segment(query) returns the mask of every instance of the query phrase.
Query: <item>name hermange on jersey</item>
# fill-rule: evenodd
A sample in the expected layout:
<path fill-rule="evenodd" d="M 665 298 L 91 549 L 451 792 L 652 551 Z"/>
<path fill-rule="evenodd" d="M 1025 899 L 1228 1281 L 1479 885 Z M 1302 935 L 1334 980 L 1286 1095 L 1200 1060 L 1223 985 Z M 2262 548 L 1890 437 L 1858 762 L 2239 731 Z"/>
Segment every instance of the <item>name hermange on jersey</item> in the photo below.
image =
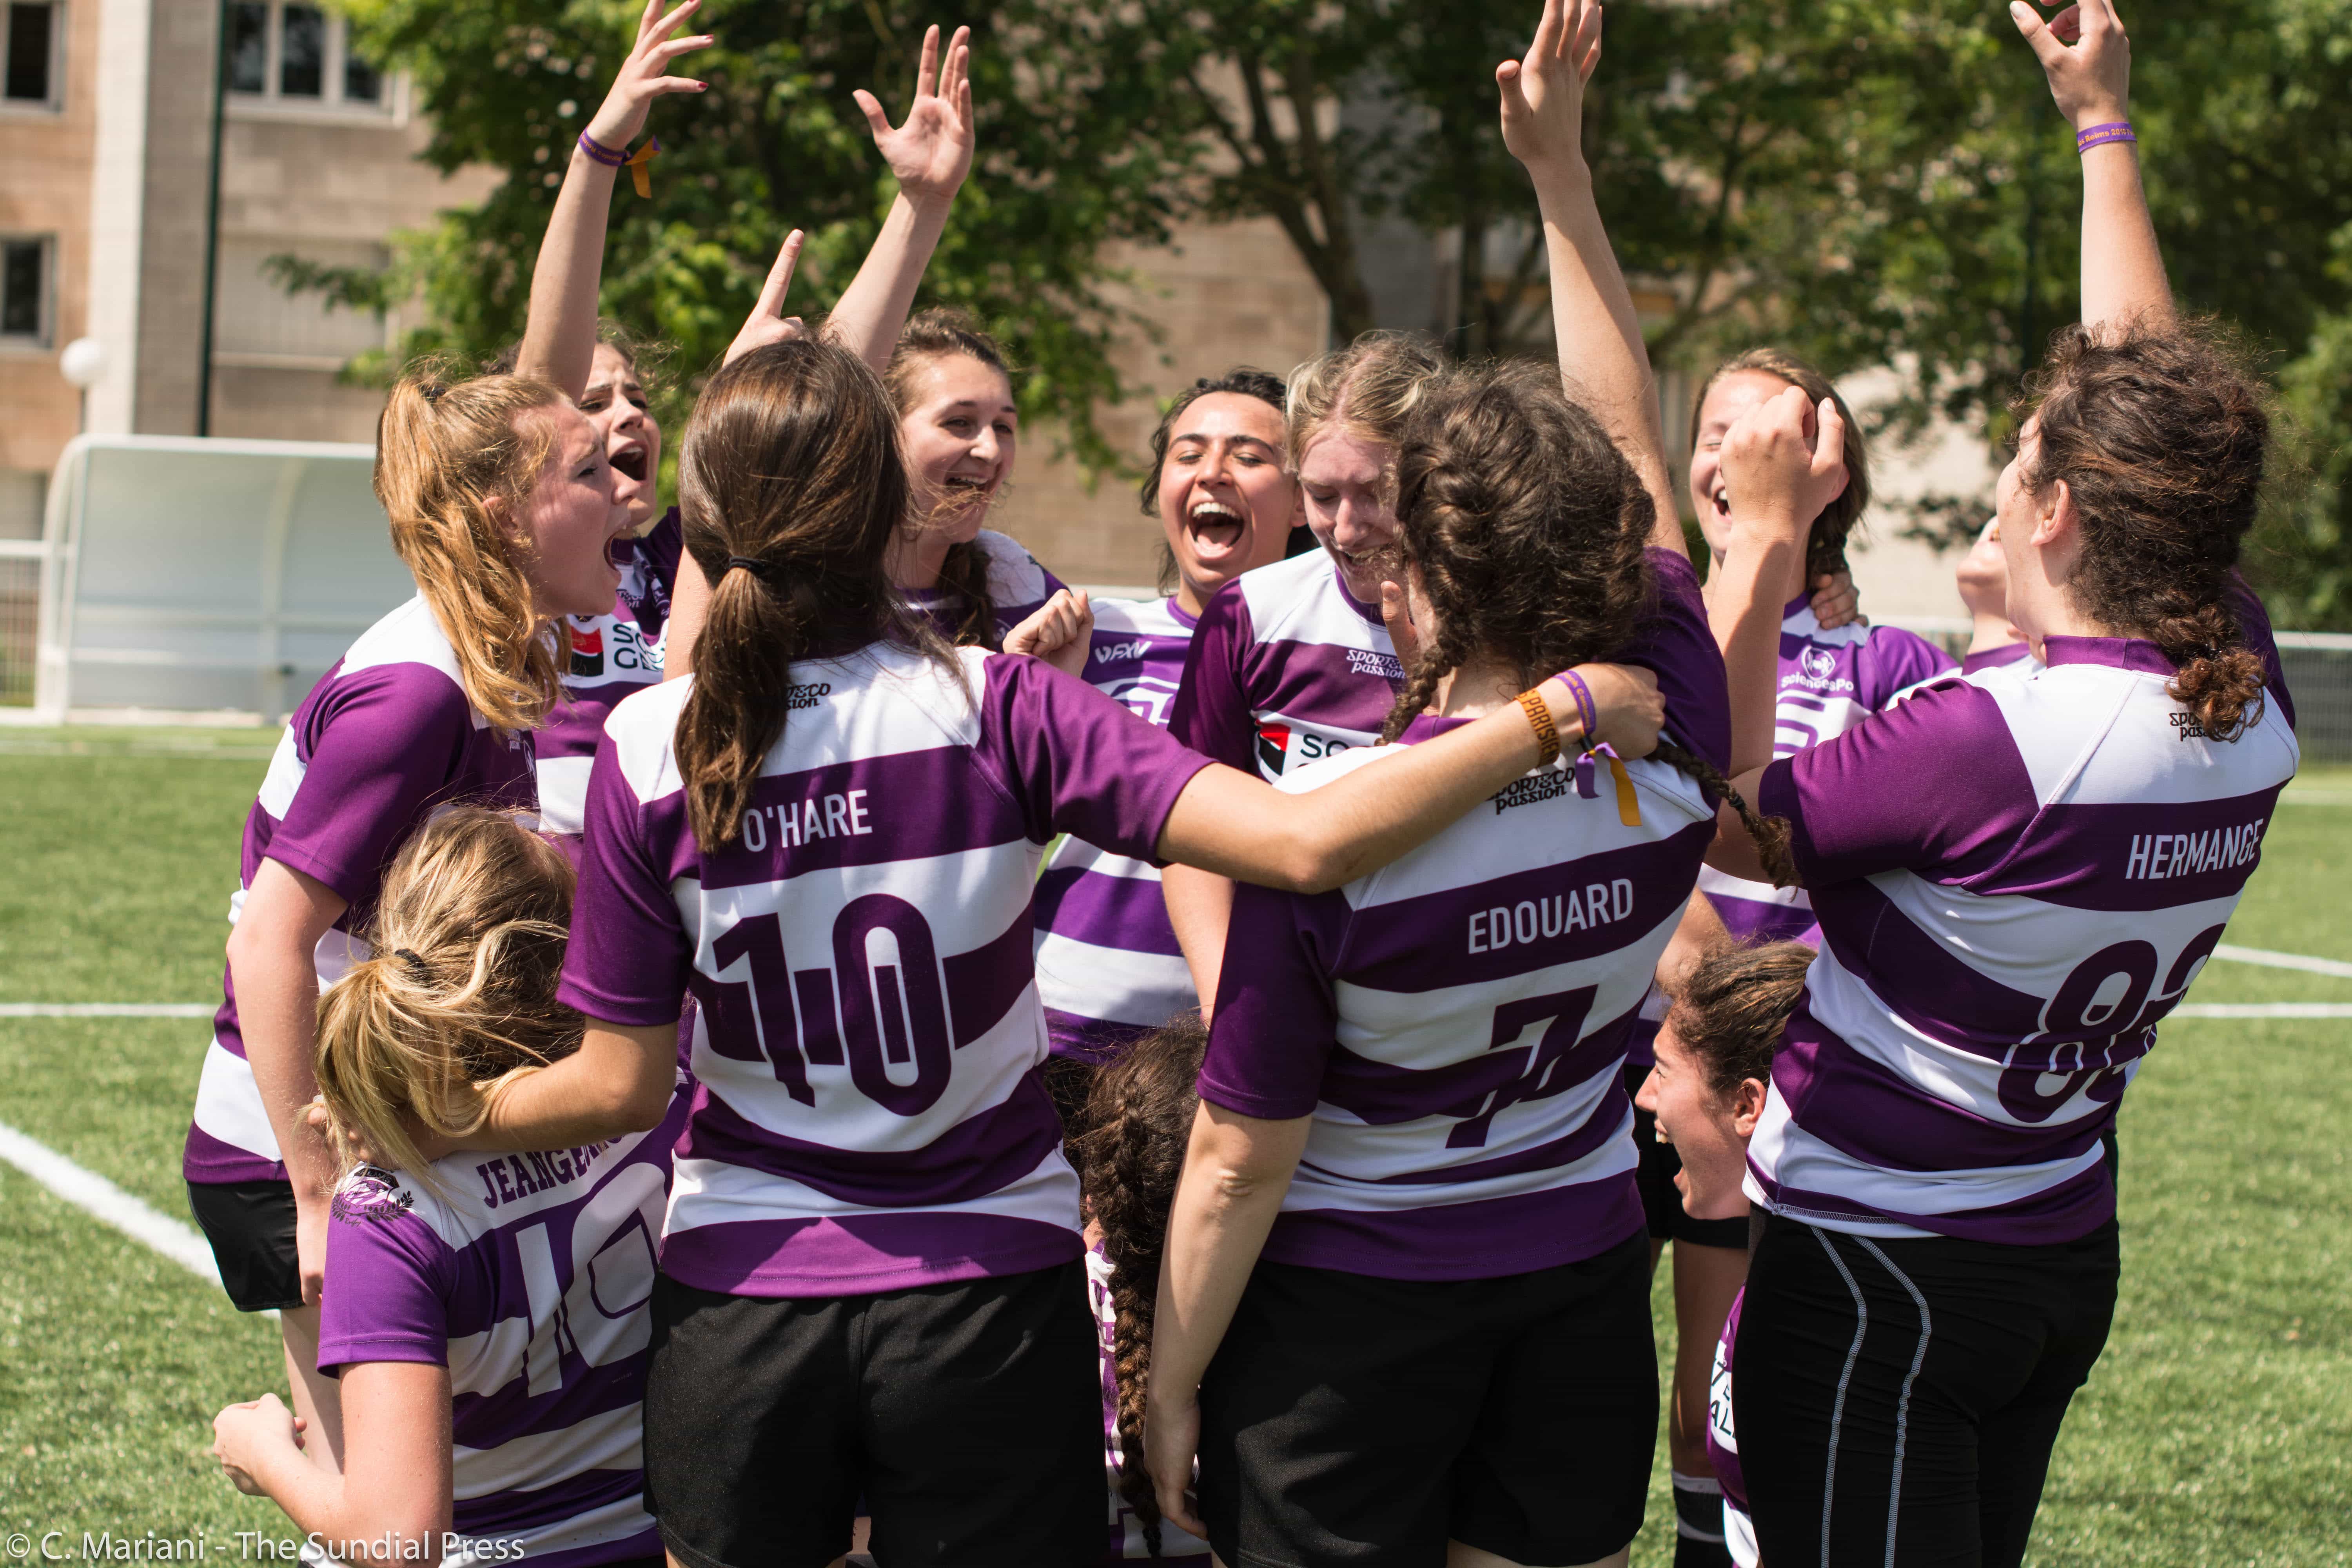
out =
<path fill-rule="evenodd" d="M 476 1166 L 482 1184 L 485 1206 L 494 1209 L 545 1189 L 575 1180 L 588 1173 L 598 1155 L 614 1145 L 609 1141 L 549 1152 L 523 1152 L 494 1157 Z"/>
<path fill-rule="evenodd" d="M 741 820 L 742 847 L 754 854 L 766 850 L 772 840 L 776 847 L 796 847 L 816 841 L 847 836 L 870 836 L 875 830 L 866 803 L 869 791 L 859 789 L 789 802 L 747 808 Z"/>
<path fill-rule="evenodd" d="M 1467 922 L 1467 952 L 1474 954 L 1501 951 L 1506 948 L 1621 921 L 1632 914 L 1635 903 L 1633 881 L 1620 878 L 1607 884 L 1594 883 L 1584 888 L 1580 895 L 1573 891 L 1539 900 L 1521 900 L 1511 906 L 1496 906 L 1471 914 Z"/>
<path fill-rule="evenodd" d="M 2133 836 L 2125 875 L 2126 879 L 2159 879 L 2232 868 L 2252 863 L 2258 859 L 2264 817 L 2231 827 L 2215 828 L 2193 834 Z"/>

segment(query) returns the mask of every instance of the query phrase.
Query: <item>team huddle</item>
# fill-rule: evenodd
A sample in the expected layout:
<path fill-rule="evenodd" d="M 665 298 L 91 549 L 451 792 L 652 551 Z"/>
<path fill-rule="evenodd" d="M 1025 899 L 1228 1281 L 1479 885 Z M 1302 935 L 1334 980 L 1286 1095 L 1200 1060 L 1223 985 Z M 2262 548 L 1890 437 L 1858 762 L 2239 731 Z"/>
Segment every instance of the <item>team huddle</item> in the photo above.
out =
<path fill-rule="evenodd" d="M 290 1389 L 220 1413 L 220 1461 L 336 1558 L 721 1568 L 1215 1562 L 1248 1566 L 1622 1563 L 1643 1519 L 1660 1406 L 1649 1281 L 1670 1247 L 1676 1329 L 1667 1417 L 1679 1563 L 2019 1563 L 2066 1406 L 2103 1350 L 2117 1294 L 2115 1110 L 2165 1016 L 2219 943 L 2299 753 L 2267 622 L 2234 567 L 2260 492 L 2267 425 L 2258 384 L 2171 302 L 2126 115 L 2129 47 L 2108 0 L 2017 21 L 2083 153 L 2084 322 L 2053 342 L 1962 587 L 1977 628 L 1966 658 L 1859 617 L 1843 552 L 1870 495 L 1862 433 L 1822 376 L 1769 347 L 1735 356 L 1700 389 L 1687 493 L 1711 560 L 1689 559 L 1651 368 L 1579 140 L 1601 5 L 1547 0 L 1527 57 L 1497 67 L 1504 141 L 1532 179 L 1547 242 L 1558 363 L 1454 364 L 1408 338 L 1374 334 L 1280 377 L 1244 367 L 1198 380 L 1160 420 L 1140 499 L 1165 538 L 1160 599 L 1092 601 L 984 524 L 1014 465 L 1020 421 L 1006 357 L 973 321 L 911 305 L 974 153 L 967 34 L 929 35 L 905 121 L 856 95 L 900 189 L 866 265 L 822 324 L 784 315 L 798 231 L 685 429 L 669 506 L 639 346 L 595 315 L 611 183 L 683 56 L 697 0 L 650 0 L 634 48 L 572 155 L 536 267 L 523 342 L 481 374 L 412 371 L 383 412 L 375 485 L 419 594 L 361 637 L 293 714 L 247 822 L 225 990 L 185 1149 L 190 1199 L 237 1307 L 280 1313 Z"/>

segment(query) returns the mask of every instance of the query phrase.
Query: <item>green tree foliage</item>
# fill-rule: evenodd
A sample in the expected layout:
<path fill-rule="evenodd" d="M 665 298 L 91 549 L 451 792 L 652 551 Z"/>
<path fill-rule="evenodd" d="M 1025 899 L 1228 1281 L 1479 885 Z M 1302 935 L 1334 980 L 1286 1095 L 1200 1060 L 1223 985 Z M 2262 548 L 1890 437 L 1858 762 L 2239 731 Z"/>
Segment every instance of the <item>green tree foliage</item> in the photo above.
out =
<path fill-rule="evenodd" d="M 2040 72 L 1999 0 L 1612 0 L 1586 139 L 1603 212 L 1626 269 L 1673 303 L 1649 328 L 1659 363 L 1699 371 L 1735 345 L 1778 341 L 1838 374 L 1890 364 L 1901 374 L 1880 424 L 1900 437 L 1938 415 L 2005 440 L 2010 403 L 2053 332 L 2079 315 L 2079 184 L 2070 132 L 2051 106 Z M 2352 624 L 2352 4 L 2345 0 L 2128 0 L 2126 17 L 2135 43 L 2134 108 L 2157 223 L 2183 305 L 2231 320 L 2282 372 L 2310 487 L 2275 510 L 2249 561 L 2286 624 Z M 1467 354 L 1534 348 L 1547 332 L 1541 252 L 1527 184 L 1499 143 L 1492 66 L 1524 48 L 1536 12 L 1528 0 L 1169 0 L 1230 52 L 1193 63 L 1182 79 L 1225 154 L 1216 210 L 1277 218 L 1329 294 L 1340 333 L 1373 324 L 1361 271 L 1365 219 L 1397 213 L 1463 255 L 1449 340 Z M 1982 521 L 1974 498 L 1930 498 L 1911 531 L 1957 542 Z"/>
<path fill-rule="evenodd" d="M 927 281 L 924 302 L 961 305 L 998 330 L 1027 376 L 1023 400 L 1032 413 L 1060 417 L 1082 457 L 1099 467 L 1113 458 L 1096 432 L 1091 411 L 1125 392 L 1108 353 L 1114 333 L 1137 322 L 1110 286 L 1122 279 L 1102 258 L 1107 241 L 1164 242 L 1184 192 L 1197 139 L 1171 115 L 1170 51 L 1121 18 L 1062 0 L 990 0 L 935 17 L 906 0 L 710 0 L 687 26 L 719 41 L 680 63 L 709 90 L 660 100 L 649 127 L 663 147 L 651 164 L 651 200 L 618 181 L 602 289 L 604 312 L 676 346 L 667 414 L 681 416 L 695 380 L 717 361 L 751 305 L 781 238 L 794 226 L 809 234 L 789 307 L 803 314 L 824 309 L 848 283 L 889 205 L 893 185 L 849 94 L 870 87 L 895 116 L 903 112 L 925 24 L 969 22 L 981 151 Z M 275 258 L 278 281 L 358 308 L 381 309 L 422 296 L 426 323 L 407 334 L 402 351 L 486 359 L 520 337 L 536 251 L 572 145 L 627 51 L 641 5 L 617 0 L 349 0 L 353 37 L 374 61 L 413 72 L 419 108 L 434 124 L 425 157 L 444 171 L 485 164 L 505 175 L 487 201 L 402 238 L 389 271 L 363 274 Z"/>

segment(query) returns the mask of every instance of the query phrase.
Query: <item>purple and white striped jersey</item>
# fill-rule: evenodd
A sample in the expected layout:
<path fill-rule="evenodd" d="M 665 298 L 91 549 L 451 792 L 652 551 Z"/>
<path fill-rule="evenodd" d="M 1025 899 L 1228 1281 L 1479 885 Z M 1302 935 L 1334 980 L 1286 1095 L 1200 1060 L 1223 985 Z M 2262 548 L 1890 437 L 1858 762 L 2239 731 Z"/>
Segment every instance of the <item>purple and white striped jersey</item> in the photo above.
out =
<path fill-rule="evenodd" d="M 1715 812 L 1692 780 L 1660 762 L 1628 763 L 1640 802 L 1640 826 L 1622 825 L 1612 788 L 1582 799 L 1564 759 L 1524 776 L 1404 858 L 1341 889 L 1310 897 L 1237 886 L 1200 1096 L 1242 1114 L 1273 1120 L 1313 1117 L 1305 1151 L 1262 1256 L 1281 1262 L 1398 1279 L 1484 1279 L 1576 1262 L 1643 1233 L 1633 1111 L 1621 1074 L 1627 1037 L 1714 835 Z M 1683 689 L 1713 692 L 1713 715 L 1668 709 L 1669 724 L 1717 738 L 1701 754 L 1721 765 L 1726 729 L 1723 668 L 1692 583 L 1685 579 L 1653 624 L 1650 657 L 1683 670 Z M 1397 753 L 1364 748 L 1284 777 L 1277 787 L 1300 793 Z M 1423 714 L 1404 732 L 1409 744 L 1463 723 Z"/>
<path fill-rule="evenodd" d="M 1104 1061 L 1143 1034 L 1199 1003 L 1167 913 L 1158 868 L 1149 861 L 1108 853 L 1076 837 L 1068 837 L 1050 856 L 1037 888 L 1035 967 L 1054 1054 Z M 1155 726 L 1167 726 L 1196 621 L 1171 598 L 1148 601 L 1098 600 L 1085 679 Z"/>
<path fill-rule="evenodd" d="M 332 1374 L 359 1363 L 404 1362 L 446 1366 L 452 1391 L 454 1536 L 441 1557 L 446 1565 L 517 1560 L 554 1568 L 579 1568 L 656 1555 L 663 1550 L 642 1495 L 642 1404 L 651 1334 L 650 1300 L 674 1145 L 685 1122 L 689 1087 L 683 1080 L 662 1125 L 652 1131 L 554 1152 L 452 1155 L 434 1163 L 427 1181 L 365 1166 L 348 1176 L 333 1197 L 318 1365 Z"/>
<path fill-rule="evenodd" d="M 392 860 L 406 839 L 439 806 L 459 803 L 529 808 L 533 801 L 530 740 L 493 730 L 467 699 L 448 640 L 421 595 L 391 612 L 361 637 L 309 693 L 288 723 L 245 825 L 239 887 L 229 901 L 232 926 L 265 858 L 322 881 L 351 906 L 317 945 L 315 963 L 322 991 L 371 951 L 357 932 L 365 927 Z M 232 980 L 224 971 L 224 999 L 204 1063 L 183 1165 L 187 1181 L 214 1184 L 286 1178 L 278 1144 L 246 1058 Z"/>
<path fill-rule="evenodd" d="M 1740 1568 L 1759 1568 L 1760 1556 L 1752 1522 L 1738 1451 L 1733 1402 L 1734 1351 L 1744 1298 L 1744 1286 L 1735 1298 L 1714 1352 L 1709 1384 L 1706 1448 L 1713 1473 L 1721 1486 L 1726 1547 L 1733 1562 Z"/>
<path fill-rule="evenodd" d="M 1864 716 L 1885 708 L 1911 687 L 1954 670 L 1954 660 L 1933 644 L 1902 628 L 1852 624 L 1833 630 L 1822 630 L 1804 595 L 1786 605 L 1779 644 L 1779 673 L 1775 715 L 1774 756 L 1785 757 L 1843 732 Z M 1759 942 L 1796 939 L 1815 923 L 1802 888 L 1778 889 L 1705 867 L 1698 883 L 1734 939 Z"/>
<path fill-rule="evenodd" d="M 692 681 L 677 679 L 625 700 L 609 721 L 591 780 L 583 868 L 561 997 L 592 1017 L 639 1027 L 672 1023 L 689 984 L 698 1003 L 692 1058 L 700 1090 L 683 1142 L 665 1236 L 664 1270 L 697 1288 L 761 1298 L 861 1295 L 1049 1268 L 1080 1256 L 1078 1189 L 1040 1072 L 1048 1044 L 1032 972 L 1031 902 L 1039 859 L 1055 833 L 1073 832 L 1116 853 L 1149 857 L 1176 797 L 1204 762 L 1095 689 L 1032 658 L 962 649 L 951 669 L 908 648 L 879 642 L 841 658 L 795 662 L 785 732 L 762 763 L 737 838 L 706 857 L 690 832 L 671 735 Z"/>
<path fill-rule="evenodd" d="M 994 611 L 994 635 L 999 641 L 1065 586 L 1014 540 L 992 530 L 982 529 L 975 541 L 987 561 L 987 584 Z M 919 590 L 901 590 L 906 604 L 950 642 L 954 641 L 966 609 L 961 595 L 943 586 Z"/>
<path fill-rule="evenodd" d="M 598 616 L 567 617 L 557 626 L 563 695 L 533 738 L 541 827 L 552 834 L 580 833 L 588 775 L 605 718 L 622 699 L 663 679 L 666 632 L 682 547 L 681 516 L 673 506 L 646 535 L 631 540 L 614 610 Z"/>
<path fill-rule="evenodd" d="M 1175 738 L 1216 761 L 1277 781 L 1288 769 L 1375 741 L 1406 677 L 1377 606 L 1353 597 L 1328 553 L 1320 549 L 1247 572 L 1213 595 L 1199 621 L 1168 726 Z"/>
<path fill-rule="evenodd" d="M 1827 1227 L 1875 1237 L 1935 1235 L 2025 1246 L 2074 1240 L 2111 1217 L 2115 1194 L 2100 1142 L 2127 1083 L 2217 942 L 2253 868 L 2278 795 L 2298 764 L 2290 700 L 2275 677 L 2260 718 L 2234 742 L 2211 742 L 2167 690 L 2175 669 L 2152 642 L 2050 637 L 2042 665 L 2021 660 L 1937 685 L 1766 771 L 1759 805 L 1793 824 L 1793 850 L 1822 929 L 1822 949 L 1776 1058 L 1766 1108 L 1749 1148 L 1749 1194 L 1777 1211 Z M 2266 623 L 2247 640 L 2267 648 Z"/>
<path fill-rule="evenodd" d="M 1123 1455 L 1118 1431 L 1118 1394 L 1115 1353 L 1116 1312 L 1111 1291 L 1111 1267 L 1097 1246 L 1089 1247 L 1085 1255 L 1089 1299 L 1096 1316 L 1103 1389 L 1106 1473 L 1108 1494 L 1108 1540 L 1103 1567 L 1129 1561 L 1151 1559 L 1141 1524 L 1120 1490 Z M 1162 1520 L 1160 1562 L 1204 1568 L 1211 1561 L 1211 1547 L 1172 1522 Z"/>

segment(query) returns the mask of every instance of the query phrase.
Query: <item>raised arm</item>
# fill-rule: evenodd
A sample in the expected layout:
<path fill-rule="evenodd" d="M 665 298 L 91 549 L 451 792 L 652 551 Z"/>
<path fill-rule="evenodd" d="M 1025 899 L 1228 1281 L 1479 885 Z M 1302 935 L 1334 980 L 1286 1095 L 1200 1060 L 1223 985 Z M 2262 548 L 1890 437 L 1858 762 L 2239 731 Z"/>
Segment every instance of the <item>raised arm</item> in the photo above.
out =
<path fill-rule="evenodd" d="M 2175 319 L 2175 308 L 2143 188 L 2136 141 L 2127 137 L 2130 43 L 2111 0 L 2081 0 L 2043 25 L 2030 5 L 2012 0 L 2011 15 L 2044 69 L 2055 104 L 2077 134 L 2084 173 L 2082 312 L 2085 325 L 2169 325 Z"/>
<path fill-rule="evenodd" d="M 533 272 L 525 334 L 516 366 L 520 374 L 546 380 L 576 399 L 588 384 L 596 343 L 601 269 L 616 166 L 593 158 L 575 142 Z M 705 90 L 703 81 L 665 74 L 677 57 L 713 43 L 710 36 L 669 37 L 702 1 L 688 0 L 665 12 L 666 0 L 647 0 L 634 47 L 586 131 L 587 139 L 615 153 L 625 151 L 644 128 L 653 99 L 671 92 Z"/>
<path fill-rule="evenodd" d="M 1651 546 L 1684 552 L 1679 507 L 1666 466 L 1659 397 L 1633 303 L 1602 225 L 1580 142 L 1583 88 L 1599 58 L 1603 15 L 1599 0 L 1548 0 L 1526 58 L 1496 67 L 1504 140 L 1532 177 L 1545 229 L 1557 349 L 1565 384 L 1599 417 L 1635 468 L 1654 503 Z"/>
<path fill-rule="evenodd" d="M 880 374 L 886 367 L 958 193 L 971 166 L 976 142 L 970 71 L 969 27 L 958 27 L 941 59 L 940 28 L 926 31 L 913 98 L 903 123 L 893 129 L 878 99 L 863 89 L 853 95 L 900 188 L 880 233 L 856 278 L 834 309 L 826 333 Z"/>

